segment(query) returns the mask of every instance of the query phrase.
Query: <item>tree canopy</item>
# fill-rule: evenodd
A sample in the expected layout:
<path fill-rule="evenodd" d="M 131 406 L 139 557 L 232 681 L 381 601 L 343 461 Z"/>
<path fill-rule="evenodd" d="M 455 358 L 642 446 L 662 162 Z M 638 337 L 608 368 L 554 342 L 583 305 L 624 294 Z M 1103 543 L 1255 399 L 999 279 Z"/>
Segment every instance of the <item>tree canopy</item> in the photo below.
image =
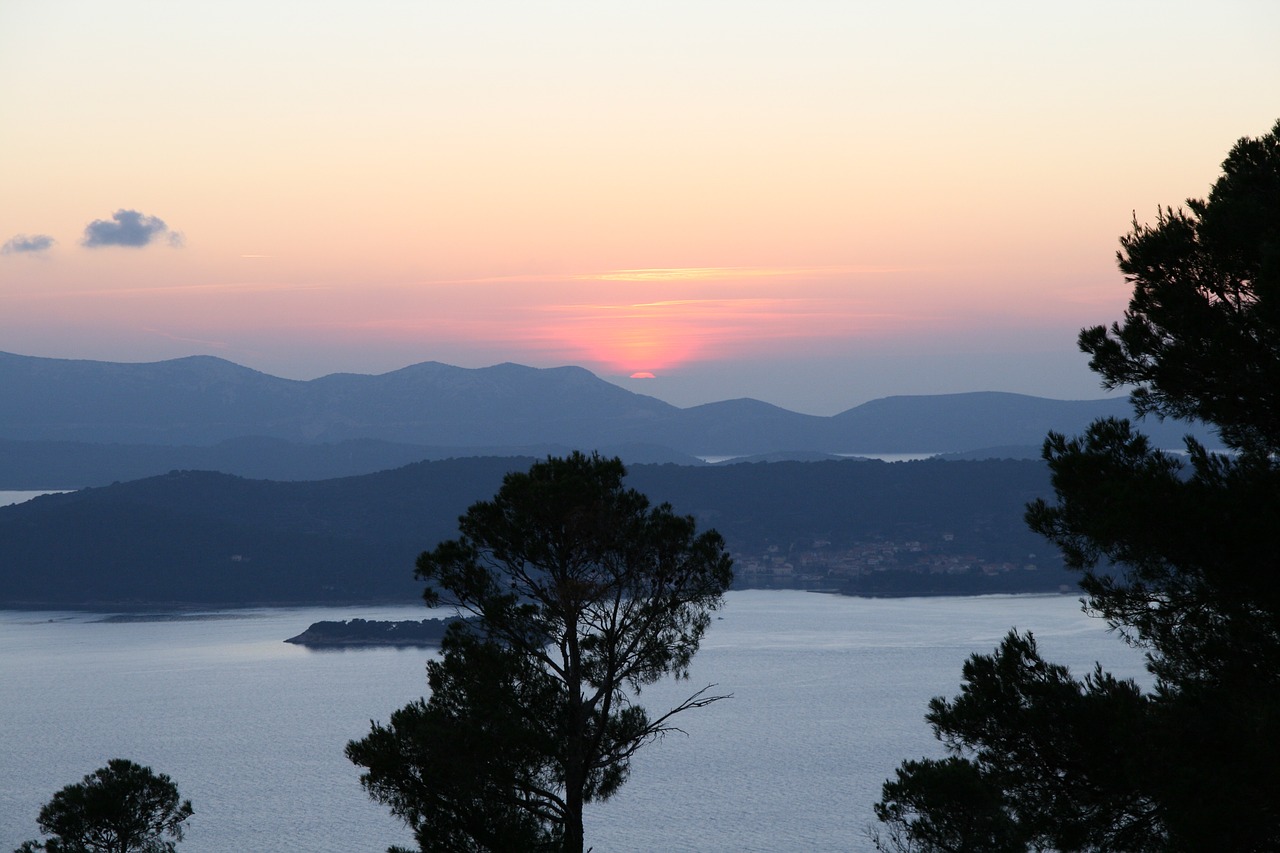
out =
<path fill-rule="evenodd" d="M 634 701 L 644 687 L 668 675 L 687 679 L 692 658 L 732 579 L 731 561 L 717 532 L 697 533 L 695 522 L 621 484 L 626 471 L 620 461 L 575 453 L 566 458 L 549 458 L 524 472 L 508 474 L 494 499 L 473 504 L 459 520 L 460 536 L 420 555 L 416 575 L 429 583 L 423 596 L 430 605 L 450 605 L 470 619 L 453 624 L 442 642 L 440 659 L 427 662 L 430 696 L 395 712 L 388 725 L 375 724 L 369 736 L 346 747 L 349 759 L 366 769 L 361 783 L 411 827 L 422 851 L 583 850 L 583 804 L 612 796 L 628 778 L 631 757 L 644 744 L 673 729 L 674 715 L 722 699 L 705 687 L 656 717 Z"/>
<path fill-rule="evenodd" d="M 1118 264 L 1134 291 L 1122 323 L 1081 330 L 1080 345 L 1107 387 L 1133 386 L 1132 400 L 1139 416 L 1198 418 L 1216 429 L 1226 452 L 1213 454 L 1189 438 L 1184 456 L 1156 448 L 1126 420 L 1097 421 L 1079 438 L 1050 434 L 1043 450 L 1052 472 L 1056 503 L 1039 500 L 1028 506 L 1027 523 L 1061 548 L 1067 564 L 1081 573 L 1086 609 L 1103 617 L 1130 642 L 1144 649 L 1155 687 L 1149 692 L 1097 670 L 1082 681 L 1040 658 L 1030 634 L 1011 633 L 992 655 L 974 655 L 966 665 L 960 697 L 933 700 L 927 718 L 950 757 L 904 763 L 886 784 L 876 814 L 885 823 L 878 845 L 886 850 L 1280 850 L 1280 786 L 1273 771 L 1280 759 L 1280 581 L 1274 547 L 1280 509 L 1280 121 L 1268 135 L 1237 142 L 1206 200 L 1189 200 L 1185 209 L 1161 209 L 1154 225 L 1137 224 L 1121 241 Z"/>
<path fill-rule="evenodd" d="M 57 853 L 173 853 L 176 842 L 183 839 L 183 824 L 193 813 L 191 802 L 181 800 L 176 784 L 166 775 L 124 759 L 111 759 L 107 765 L 88 775 L 79 783 L 69 785 L 58 791 L 39 813 L 38 824 L 42 832 L 53 837 L 45 840 L 26 842 L 16 853 L 41 850 Z"/>
<path fill-rule="evenodd" d="M 1154 226 L 1134 222 L 1132 231 L 1122 238 L 1116 261 L 1133 291 L 1122 322 L 1085 329 L 1080 334 L 1080 348 L 1091 356 L 1090 364 L 1108 388 L 1134 386 L 1132 400 L 1138 413 L 1199 419 L 1216 426 L 1227 447 L 1263 451 L 1280 447 L 1280 174 L 1280 124 L 1269 135 L 1239 140 L 1227 157 L 1207 199 L 1188 199 L 1185 209 L 1161 208 Z"/>

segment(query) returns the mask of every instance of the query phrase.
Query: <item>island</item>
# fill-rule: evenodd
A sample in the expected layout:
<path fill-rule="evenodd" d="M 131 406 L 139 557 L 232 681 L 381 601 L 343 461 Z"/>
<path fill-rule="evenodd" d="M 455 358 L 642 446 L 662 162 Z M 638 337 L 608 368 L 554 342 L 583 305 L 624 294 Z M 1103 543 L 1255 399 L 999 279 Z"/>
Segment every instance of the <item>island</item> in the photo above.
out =
<path fill-rule="evenodd" d="M 449 625 L 459 618 L 434 618 L 419 620 L 389 621 L 354 619 L 343 621 L 322 621 L 313 623 L 301 634 L 284 640 L 283 642 L 315 648 L 395 646 L 400 647 L 438 646 Z"/>

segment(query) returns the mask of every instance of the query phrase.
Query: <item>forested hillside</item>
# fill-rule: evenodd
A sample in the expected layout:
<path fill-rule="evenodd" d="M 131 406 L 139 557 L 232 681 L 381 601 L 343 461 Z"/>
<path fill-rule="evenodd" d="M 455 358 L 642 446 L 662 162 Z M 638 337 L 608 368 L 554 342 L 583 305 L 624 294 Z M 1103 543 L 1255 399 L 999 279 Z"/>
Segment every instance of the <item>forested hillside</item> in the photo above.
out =
<path fill-rule="evenodd" d="M 495 493 L 505 472 L 527 468 L 530 458 L 474 458 L 419 463 L 371 475 L 310 482 L 251 480 L 218 473 L 185 471 L 61 495 L 50 495 L 0 511 L 0 604 L 75 606 L 106 603 L 127 605 L 414 601 L 420 588 L 411 576 L 417 554 L 456 533 L 456 519 L 471 503 Z M 628 484 L 723 534 L 736 561 L 737 585 L 789 585 L 881 594 L 1055 589 L 1072 581 L 1021 520 L 1026 501 L 1049 494 L 1048 474 L 1041 462 L 1010 461 L 885 463 L 867 461 L 754 463 L 714 467 L 631 465 Z"/>

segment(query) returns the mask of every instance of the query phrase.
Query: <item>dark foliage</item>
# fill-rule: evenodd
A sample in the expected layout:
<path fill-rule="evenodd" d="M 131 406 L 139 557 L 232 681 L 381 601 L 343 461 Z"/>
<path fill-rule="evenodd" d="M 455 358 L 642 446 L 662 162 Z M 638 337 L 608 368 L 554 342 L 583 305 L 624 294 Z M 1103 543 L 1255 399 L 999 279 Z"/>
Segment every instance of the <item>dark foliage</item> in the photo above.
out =
<path fill-rule="evenodd" d="M 315 648 L 339 648 L 347 646 L 375 647 L 380 646 L 439 646 L 452 619 L 396 620 L 367 620 L 358 618 L 343 621 L 321 621 L 313 623 L 301 634 L 285 639 L 283 642 Z"/>
<path fill-rule="evenodd" d="M 1273 771 L 1280 759 L 1280 573 L 1276 572 L 1275 532 L 1280 526 L 1280 128 L 1235 145 L 1207 201 L 1190 200 L 1186 210 L 1162 210 L 1154 226 L 1138 225 L 1123 240 L 1118 263 L 1135 290 L 1123 323 L 1083 330 L 1079 342 L 1108 386 L 1135 385 L 1134 404 L 1140 415 L 1201 418 L 1218 430 L 1231 455 L 1212 454 L 1189 438 L 1185 458 L 1162 453 L 1123 420 L 1100 420 L 1078 439 L 1051 434 L 1044 446 L 1057 503 L 1035 500 L 1026 511 L 1030 526 L 1062 548 L 1067 564 L 1081 573 L 1086 605 L 1146 652 L 1155 687 L 1146 694 L 1097 670 L 1082 682 L 1039 658 L 1029 637 L 1009 636 L 995 654 L 970 658 L 959 698 L 933 701 L 927 719 L 952 756 L 945 761 L 905 762 L 876 810 L 886 825 L 882 849 L 931 851 L 985 849 L 994 826 L 1007 849 L 1233 851 L 1280 850 L 1280 786 Z"/>
<path fill-rule="evenodd" d="M 41 831 L 51 837 L 43 841 L 27 841 L 17 852 L 44 850 L 53 853 L 173 853 L 176 842 L 183 839 L 183 823 L 194 813 L 190 801 L 182 801 L 176 786 L 168 776 L 124 759 L 111 759 L 107 765 L 84 777 L 82 782 L 63 787 L 41 810 L 37 821 Z"/>
<path fill-rule="evenodd" d="M 583 850 L 583 804 L 609 798 L 627 779 L 633 753 L 670 729 L 674 715 L 722 699 L 702 689 L 656 718 L 633 700 L 644 687 L 669 674 L 684 679 L 711 617 L 732 579 L 731 563 L 717 532 L 697 533 L 693 518 L 676 515 L 668 504 L 652 507 L 644 495 L 621 484 L 625 471 L 619 460 L 574 454 L 534 464 L 527 473 L 508 474 L 494 500 L 475 503 L 459 520 L 460 538 L 442 543 L 418 559 L 418 576 L 429 583 L 424 595 L 429 605 L 450 604 L 474 621 L 451 626 L 442 643 L 442 658 L 427 663 L 431 697 L 399 711 L 388 726 L 376 725 L 365 740 L 348 744 L 348 757 L 367 770 L 361 780 L 371 794 L 411 826 L 422 851 Z"/>
<path fill-rule="evenodd" d="M 1149 701 L 1132 681 L 1118 680 L 1098 669 L 1079 682 L 1064 667 L 1042 660 L 1031 635 L 1010 632 L 993 655 L 974 655 L 964 666 L 961 695 L 952 700 L 932 699 L 926 719 L 952 755 L 945 759 L 904 762 L 874 810 L 883 822 L 905 826 L 918 849 L 927 851 L 1042 850 L 1153 851 L 1168 849 L 1151 798 L 1143 794 L 1141 781 L 1155 765 L 1133 760 L 1151 746 L 1145 729 Z"/>
<path fill-rule="evenodd" d="M 483 640 L 461 623 L 449 634 L 442 659 L 428 661 L 429 700 L 419 700 L 393 713 L 388 725 L 374 724 L 368 736 L 347 746 L 348 759 L 366 769 L 361 781 L 372 797 L 410 826 L 423 853 L 482 853 L 486 851 L 547 851 L 560 849 L 558 778 L 554 762 L 557 731 L 544 723 L 563 714 L 563 698 L 533 662 L 508 646 Z"/>
<path fill-rule="evenodd" d="M 1263 451 L 1280 446 L 1280 122 L 1270 133 L 1257 139 L 1242 138 L 1229 154 L 1207 200 L 1188 199 L 1186 210 L 1161 209 L 1154 226 L 1135 223 L 1130 234 L 1122 238 L 1117 258 L 1121 270 L 1134 290 L 1122 322 L 1083 330 L 1079 342 L 1107 387 L 1136 386 L 1132 399 L 1139 413 L 1178 418 L 1195 418 L 1215 425 L 1230 447 Z"/>

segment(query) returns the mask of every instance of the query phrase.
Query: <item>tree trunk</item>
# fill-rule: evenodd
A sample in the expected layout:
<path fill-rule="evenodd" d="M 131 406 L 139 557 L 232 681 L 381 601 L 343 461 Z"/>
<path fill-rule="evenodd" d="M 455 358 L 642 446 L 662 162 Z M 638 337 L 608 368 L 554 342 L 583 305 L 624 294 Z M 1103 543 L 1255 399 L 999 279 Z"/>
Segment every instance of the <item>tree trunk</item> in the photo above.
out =
<path fill-rule="evenodd" d="M 566 685 L 569 702 L 565 750 L 565 800 L 566 810 L 563 849 L 564 853 L 583 853 L 585 845 L 583 818 L 584 795 L 586 784 L 586 722 L 584 718 L 584 701 L 582 692 L 581 655 L 576 618 L 568 618 L 566 632 L 568 658 L 566 672 Z"/>
<path fill-rule="evenodd" d="M 566 818 L 563 850 L 567 853 L 583 853 L 585 844 L 583 820 L 583 807 L 582 786 L 579 784 L 568 789 L 566 793 Z"/>

